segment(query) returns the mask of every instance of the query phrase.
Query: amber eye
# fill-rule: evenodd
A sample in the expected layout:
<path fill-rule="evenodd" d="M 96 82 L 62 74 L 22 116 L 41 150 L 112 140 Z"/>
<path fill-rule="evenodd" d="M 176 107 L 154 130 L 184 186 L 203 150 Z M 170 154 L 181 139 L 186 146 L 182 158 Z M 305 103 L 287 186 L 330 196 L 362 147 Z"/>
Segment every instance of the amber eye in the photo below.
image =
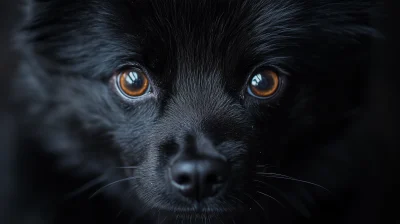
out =
<path fill-rule="evenodd" d="M 119 74 L 117 78 L 117 82 L 118 86 L 122 93 L 129 97 L 137 97 L 143 95 L 148 92 L 150 88 L 149 81 L 145 73 L 138 68 L 132 68 L 127 70 L 126 70 Z"/>
<path fill-rule="evenodd" d="M 278 90 L 279 84 L 279 77 L 277 73 L 273 71 L 269 70 L 264 70 L 264 71 L 256 73 L 257 74 L 253 75 L 249 82 L 248 86 L 248 90 L 249 94 L 255 97 L 260 98 L 267 98 L 272 96 Z"/>

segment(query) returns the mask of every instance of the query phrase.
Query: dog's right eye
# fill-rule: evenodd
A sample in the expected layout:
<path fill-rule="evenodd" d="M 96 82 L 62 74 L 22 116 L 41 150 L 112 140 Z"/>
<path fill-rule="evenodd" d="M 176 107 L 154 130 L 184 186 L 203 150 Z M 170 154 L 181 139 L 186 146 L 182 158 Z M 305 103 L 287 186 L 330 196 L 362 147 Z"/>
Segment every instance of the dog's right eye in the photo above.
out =
<path fill-rule="evenodd" d="M 131 98 L 134 97 L 138 97 L 143 95 L 149 92 L 150 88 L 150 86 L 148 78 L 145 72 L 138 68 L 131 68 L 126 70 L 125 70 L 118 74 L 117 78 L 115 79 L 120 92 L 124 95 Z"/>

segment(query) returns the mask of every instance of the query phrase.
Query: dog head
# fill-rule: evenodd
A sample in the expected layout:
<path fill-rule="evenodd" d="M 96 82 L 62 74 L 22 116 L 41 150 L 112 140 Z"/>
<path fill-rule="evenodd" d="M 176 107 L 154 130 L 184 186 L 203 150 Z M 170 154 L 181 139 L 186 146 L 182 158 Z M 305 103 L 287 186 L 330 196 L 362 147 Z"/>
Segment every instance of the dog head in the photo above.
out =
<path fill-rule="evenodd" d="M 368 59 L 364 49 L 370 36 L 376 34 L 368 25 L 367 17 L 372 6 L 357 0 L 350 3 L 295 1 L 191 1 L 139 0 L 135 1 L 53 1 L 32 3 L 32 17 L 23 38 L 35 59 L 21 70 L 26 72 L 34 70 L 36 75 L 30 78 L 21 76 L 22 84 L 29 87 L 29 109 L 40 122 L 40 135 L 43 140 L 42 146 L 56 158 L 57 164 L 65 170 L 76 169 L 80 172 L 101 173 L 116 167 L 125 167 L 112 177 L 125 187 L 119 195 L 150 212 L 152 208 L 182 217 L 216 217 L 223 213 L 236 213 L 254 211 L 263 215 L 265 206 L 278 207 L 282 204 L 304 207 L 286 200 L 274 187 L 278 186 L 279 190 L 306 189 L 311 195 L 326 191 L 321 185 L 336 183 L 326 177 L 331 173 L 346 170 L 341 166 L 332 169 L 328 164 L 316 164 L 316 158 L 327 158 L 336 161 L 347 154 L 329 149 L 349 124 L 360 102 L 362 78 L 367 71 L 363 63 Z M 315 166 L 320 168 L 309 172 Z"/>

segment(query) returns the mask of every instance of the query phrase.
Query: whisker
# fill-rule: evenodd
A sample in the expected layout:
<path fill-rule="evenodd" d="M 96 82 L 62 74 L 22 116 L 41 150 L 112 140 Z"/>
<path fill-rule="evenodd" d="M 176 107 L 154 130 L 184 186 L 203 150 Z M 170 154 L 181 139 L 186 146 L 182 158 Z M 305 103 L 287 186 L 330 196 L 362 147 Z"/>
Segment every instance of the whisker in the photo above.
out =
<path fill-rule="evenodd" d="M 76 196 L 82 193 L 99 184 L 107 180 L 107 174 L 104 174 L 88 182 L 82 186 L 80 187 L 76 190 L 70 193 L 69 193 L 65 196 L 67 200 Z"/>
<path fill-rule="evenodd" d="M 160 223 L 160 224 L 164 223 L 164 222 L 167 218 L 167 216 L 165 216 L 165 217 Z"/>
<path fill-rule="evenodd" d="M 116 218 L 117 218 L 122 214 L 122 210 L 121 210 L 117 213 Z"/>
<path fill-rule="evenodd" d="M 221 218 L 220 215 L 217 215 L 217 217 L 222 224 L 225 224 Z"/>
<path fill-rule="evenodd" d="M 276 166 L 268 164 L 264 164 L 266 165 L 258 165 L 255 167 L 261 168 L 265 168 L 276 167 Z"/>
<path fill-rule="evenodd" d="M 160 210 L 158 210 L 157 220 L 157 224 L 161 223 L 160 222 L 159 218 L 160 220 Z"/>
<path fill-rule="evenodd" d="M 257 165 L 256 167 L 258 170 L 259 168 L 261 172 L 267 172 L 267 170 L 269 170 L 273 168 L 275 168 L 278 166 L 267 164 L 263 165 Z"/>
<path fill-rule="evenodd" d="M 231 195 L 228 195 L 228 197 L 230 197 L 238 201 L 243 204 L 245 203 L 236 197 Z"/>
<path fill-rule="evenodd" d="M 321 188 L 330 193 L 332 192 L 328 189 L 322 186 L 312 182 L 307 181 L 294 178 L 286 175 L 274 173 L 269 173 L 259 172 L 255 174 L 257 174 L 265 177 L 269 177 L 279 179 L 291 180 L 294 181 L 308 184 Z"/>
<path fill-rule="evenodd" d="M 236 223 L 233 217 L 232 219 L 232 223 L 235 224 L 236 224 Z"/>
<path fill-rule="evenodd" d="M 225 208 L 224 211 L 227 212 L 228 212 L 232 213 L 234 211 L 232 210 L 235 206 L 235 201 L 226 201 L 228 200 L 224 201 L 226 200 L 220 202 L 224 205 Z"/>
<path fill-rule="evenodd" d="M 260 194 L 261 194 L 273 200 L 279 204 L 281 206 L 285 208 L 286 208 L 282 203 L 275 198 L 265 193 L 258 191 L 256 192 Z"/>
<path fill-rule="evenodd" d="M 138 167 L 136 166 L 127 166 L 125 167 L 116 167 L 114 168 L 121 169 L 135 169 Z"/>
<path fill-rule="evenodd" d="M 259 202 L 258 202 L 248 194 L 246 193 L 243 194 L 245 195 L 255 202 L 264 212 L 265 210 L 264 209 Z"/>
<path fill-rule="evenodd" d="M 290 200 L 285 193 L 276 187 L 271 184 L 270 184 L 256 179 L 252 181 L 260 183 L 262 184 L 270 188 L 271 188 L 276 191 L 283 197 L 288 201 L 290 201 Z"/>
<path fill-rule="evenodd" d="M 130 177 L 128 178 L 127 178 L 119 180 L 116 181 L 106 185 L 102 187 L 92 194 L 89 198 L 90 199 L 97 195 L 98 194 L 103 190 L 108 187 L 112 186 L 112 185 L 126 181 L 138 178 L 136 177 Z"/>

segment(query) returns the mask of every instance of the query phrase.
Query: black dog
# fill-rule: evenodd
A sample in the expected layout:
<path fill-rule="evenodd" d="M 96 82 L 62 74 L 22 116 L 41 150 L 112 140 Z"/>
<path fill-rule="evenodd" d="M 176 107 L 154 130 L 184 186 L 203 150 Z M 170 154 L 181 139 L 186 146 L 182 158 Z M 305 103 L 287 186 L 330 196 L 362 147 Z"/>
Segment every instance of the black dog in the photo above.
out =
<path fill-rule="evenodd" d="M 20 119 L 19 174 L 20 197 L 25 207 L 21 213 L 35 217 L 37 222 L 62 223 L 80 222 L 95 223 L 193 223 L 345 223 L 360 215 L 351 208 L 357 207 L 367 174 L 375 165 L 365 163 L 370 157 L 360 156 L 356 143 L 348 141 L 348 134 L 362 118 L 361 107 L 368 72 L 370 40 L 381 35 L 368 23 L 380 7 L 370 1 L 354 0 L 345 2 L 337 0 L 314 1 L 224 0 L 103 0 L 70 0 L 38 1 L 28 4 L 26 24 L 18 37 L 25 59 L 13 87 Z"/>

